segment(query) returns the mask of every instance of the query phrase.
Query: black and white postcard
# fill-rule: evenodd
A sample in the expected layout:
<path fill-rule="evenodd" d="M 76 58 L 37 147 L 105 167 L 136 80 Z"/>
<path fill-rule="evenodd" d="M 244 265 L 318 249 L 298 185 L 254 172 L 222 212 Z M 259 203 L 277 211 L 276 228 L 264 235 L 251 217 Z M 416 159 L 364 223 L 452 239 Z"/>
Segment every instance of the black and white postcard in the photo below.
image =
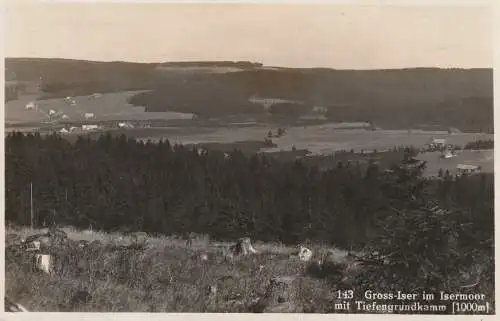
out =
<path fill-rule="evenodd" d="M 3 119 L 4 187 L 4 312 L 269 313 L 332 314 L 465 315 L 495 315 L 494 194 L 494 9 L 485 2 L 435 5 L 373 2 L 199 3 L 10 0 L 4 4 L 5 74 Z"/>

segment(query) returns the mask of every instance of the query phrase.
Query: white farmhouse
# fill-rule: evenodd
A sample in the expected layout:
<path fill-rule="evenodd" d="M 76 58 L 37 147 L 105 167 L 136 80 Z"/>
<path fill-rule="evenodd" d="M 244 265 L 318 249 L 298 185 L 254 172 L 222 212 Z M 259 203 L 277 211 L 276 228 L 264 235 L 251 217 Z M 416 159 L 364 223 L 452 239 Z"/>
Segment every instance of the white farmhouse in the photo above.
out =
<path fill-rule="evenodd" d="M 481 170 L 481 166 L 479 165 L 459 164 L 458 164 L 456 168 L 456 175 L 459 176 L 472 174 L 479 173 Z"/>
<path fill-rule="evenodd" d="M 30 110 L 36 109 L 37 107 L 36 103 L 34 102 L 28 102 L 30 103 L 26 104 L 25 109 Z"/>
<path fill-rule="evenodd" d="M 202 148 L 198 148 L 197 151 L 198 155 L 201 156 L 206 155 L 206 154 L 208 151 Z"/>
<path fill-rule="evenodd" d="M 434 138 L 431 143 L 438 145 L 445 145 L 446 143 L 446 139 L 442 139 Z"/>
<path fill-rule="evenodd" d="M 447 141 L 445 140 L 447 139 L 437 138 L 433 138 L 428 145 L 428 149 L 431 150 L 442 149 L 446 148 Z"/>
<path fill-rule="evenodd" d="M 95 118 L 95 117 L 94 113 L 86 113 L 85 112 L 84 117 L 86 120 Z"/>
<path fill-rule="evenodd" d="M 326 114 L 328 112 L 328 108 L 320 106 L 314 106 L 312 110 L 315 113 Z"/>
<path fill-rule="evenodd" d="M 119 122 L 118 125 L 119 128 L 134 128 L 133 124 L 132 124 L 129 122 Z"/>
<path fill-rule="evenodd" d="M 455 157 L 457 156 L 455 152 L 453 151 L 451 151 L 447 150 L 443 152 L 442 157 L 446 159 Z"/>
<path fill-rule="evenodd" d="M 82 125 L 82 130 L 90 131 L 91 130 L 95 130 L 99 129 L 99 126 L 97 125 Z"/>

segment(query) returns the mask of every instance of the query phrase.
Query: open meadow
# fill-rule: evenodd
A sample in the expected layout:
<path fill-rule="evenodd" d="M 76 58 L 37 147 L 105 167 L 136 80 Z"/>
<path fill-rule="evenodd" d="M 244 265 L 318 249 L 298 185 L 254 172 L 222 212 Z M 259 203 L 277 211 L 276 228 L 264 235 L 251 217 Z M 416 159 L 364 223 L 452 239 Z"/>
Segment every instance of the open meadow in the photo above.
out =
<path fill-rule="evenodd" d="M 290 150 L 294 147 L 298 149 L 307 149 L 314 154 L 330 154 L 338 150 L 371 151 L 375 149 L 381 151 L 390 149 L 396 146 L 413 146 L 417 148 L 423 148 L 434 138 L 445 138 L 449 144 L 462 146 L 471 141 L 493 139 L 493 134 L 475 133 L 459 133 L 449 134 L 443 131 L 391 130 L 379 130 L 373 131 L 362 129 L 350 129 L 340 123 L 332 123 L 315 126 L 303 126 L 285 127 L 286 134 L 278 138 L 272 138 L 273 143 L 277 144 L 276 148 L 263 150 L 268 151 Z M 241 128 L 204 128 L 202 132 L 197 129 L 188 133 L 184 130 L 174 133 L 167 132 L 162 135 L 158 132 L 153 135 L 148 135 L 148 131 L 142 131 L 138 139 L 156 141 L 163 139 L 174 139 L 184 144 L 207 143 L 228 143 L 238 141 L 264 139 L 270 130 L 276 133 L 276 128 L 264 125 L 258 126 L 249 126 Z M 359 123 L 355 123 L 351 126 L 359 126 Z"/>
<path fill-rule="evenodd" d="M 457 156 L 452 158 L 443 158 L 441 152 L 432 152 L 422 153 L 416 157 L 422 161 L 427 161 L 427 166 L 424 172 L 424 176 L 437 176 L 441 168 L 444 172 L 448 170 L 450 173 L 454 173 L 458 164 L 477 165 L 482 167 L 481 171 L 485 173 L 494 173 L 494 150 L 462 150 L 457 152 Z"/>
<path fill-rule="evenodd" d="M 128 99 L 141 91 L 133 91 L 131 92 L 103 93 L 97 99 L 91 95 L 73 97 L 77 105 L 70 105 L 61 98 L 38 100 L 39 94 L 21 95 L 19 99 L 10 101 L 5 104 L 5 121 L 6 125 L 10 125 L 41 122 L 49 120 L 49 111 L 54 110 L 59 117 L 66 114 L 67 118 L 66 121 L 79 122 L 86 122 L 85 113 L 93 113 L 95 118 L 89 121 L 128 120 L 151 120 L 158 119 L 162 120 L 177 119 L 192 119 L 192 114 L 173 112 L 146 112 L 144 107 L 133 106 L 128 103 Z M 38 109 L 25 109 L 26 105 L 31 102 L 37 103 Z"/>

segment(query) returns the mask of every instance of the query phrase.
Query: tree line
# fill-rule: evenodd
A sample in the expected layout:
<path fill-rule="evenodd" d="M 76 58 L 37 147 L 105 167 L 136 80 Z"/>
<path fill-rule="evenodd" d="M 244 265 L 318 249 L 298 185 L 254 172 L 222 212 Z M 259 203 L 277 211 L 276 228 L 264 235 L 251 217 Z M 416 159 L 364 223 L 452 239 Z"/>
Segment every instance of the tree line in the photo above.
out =
<path fill-rule="evenodd" d="M 237 150 L 227 153 L 209 150 L 201 152 L 195 148 L 171 144 L 168 140 L 157 143 L 143 142 L 124 136 L 114 137 L 105 133 L 95 140 L 80 135 L 73 143 L 58 135 L 23 134 L 14 132 L 5 137 L 6 170 L 5 177 L 6 221 L 29 226 L 30 220 L 30 183 L 33 183 L 33 198 L 36 227 L 56 224 L 105 230 L 135 230 L 164 234 L 203 233 L 220 240 L 231 239 L 245 235 L 264 241 L 278 241 L 290 244 L 307 240 L 325 242 L 342 246 L 355 246 L 364 244 L 380 232 L 378 223 L 400 211 L 411 210 L 416 204 L 425 205 L 428 201 L 438 202 L 444 207 L 456 207 L 474 219 L 486 233 L 493 233 L 493 175 L 484 174 L 456 179 L 448 176 L 441 180 L 428 180 L 421 176 L 426 164 L 415 163 L 413 150 L 408 149 L 402 160 L 394 163 L 390 170 L 383 170 L 373 161 L 367 166 L 341 161 L 333 169 L 321 170 L 315 164 L 307 164 L 301 160 L 279 161 L 269 156 L 258 154 L 246 155 Z"/>
<path fill-rule="evenodd" d="M 464 148 L 466 150 L 476 150 L 493 149 L 494 147 L 494 141 L 492 140 L 479 140 L 471 142 L 470 142 L 465 145 Z"/>

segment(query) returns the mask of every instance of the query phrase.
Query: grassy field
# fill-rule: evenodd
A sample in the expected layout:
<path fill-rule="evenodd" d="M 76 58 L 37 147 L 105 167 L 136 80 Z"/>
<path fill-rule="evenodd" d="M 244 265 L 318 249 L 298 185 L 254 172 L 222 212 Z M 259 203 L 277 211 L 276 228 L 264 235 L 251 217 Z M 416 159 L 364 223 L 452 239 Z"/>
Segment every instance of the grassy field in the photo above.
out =
<path fill-rule="evenodd" d="M 424 173 L 425 176 L 437 176 L 439 169 L 443 169 L 443 171 L 449 170 L 451 174 L 455 173 L 457 164 L 463 164 L 478 165 L 482 166 L 482 172 L 489 173 L 494 173 L 494 150 L 463 150 L 457 152 L 457 156 L 452 158 L 446 159 L 442 158 L 440 152 L 432 152 L 419 154 L 417 158 L 423 160 L 427 161 L 427 167 Z"/>
<path fill-rule="evenodd" d="M 465 133 L 449 134 L 443 131 L 391 130 L 382 130 L 372 131 L 361 129 L 348 129 L 339 124 L 332 123 L 318 126 L 292 127 L 286 127 L 286 134 L 279 138 L 272 138 L 273 142 L 277 144 L 276 148 L 265 150 L 270 152 L 284 150 L 291 150 L 294 146 L 298 149 L 308 149 L 314 154 L 330 154 L 337 150 L 371 151 L 375 149 L 382 151 L 390 149 L 396 146 L 413 146 L 417 148 L 423 148 L 434 138 L 445 138 L 451 144 L 462 146 L 471 141 L 493 139 L 493 134 L 481 134 Z M 152 133 L 144 131 L 137 137 L 144 140 L 150 139 L 153 141 L 161 139 L 170 139 L 174 138 L 184 144 L 207 143 L 229 143 L 237 141 L 254 140 L 263 140 L 271 129 L 275 133 L 277 128 L 267 125 L 227 128 L 221 127 L 205 128 L 200 133 L 198 129 L 174 133 L 165 128 L 165 133 L 158 132 Z M 353 123 L 353 126 L 359 126 L 359 123 Z"/>
<path fill-rule="evenodd" d="M 101 245 L 97 248 L 56 254 L 55 274 L 49 275 L 32 271 L 28 258 L 24 255 L 17 256 L 6 249 L 6 294 L 32 311 L 169 312 L 248 312 L 258 299 L 264 297 L 272 276 L 295 276 L 297 281 L 289 291 L 297 295 L 296 302 L 308 312 L 333 312 L 335 286 L 329 281 L 306 276 L 309 263 L 288 258 L 295 249 L 278 244 L 255 243 L 254 248 L 259 251 L 257 255 L 226 262 L 218 250 L 222 243 L 211 242 L 207 237 L 197 237 L 190 248 L 186 248 L 185 241 L 172 237 L 149 238 L 146 250 L 121 252 L 112 250 L 113 246 L 130 244 L 131 239 L 120 234 L 79 231 L 69 228 L 64 228 L 71 240 L 101 241 Z M 6 235 L 15 233 L 22 237 L 44 231 L 36 230 L 7 228 Z M 211 286 L 217 286 L 216 303 L 212 302 L 207 290 Z M 85 290 L 92 296 L 83 301 L 77 299 Z M 337 249 L 335 253 L 341 261 L 348 253 Z M 317 252 L 325 247 L 319 245 L 310 247 Z M 208 254 L 208 261 L 200 261 L 201 254 Z M 9 236 L 5 246 L 9 246 Z"/>
<path fill-rule="evenodd" d="M 129 92 L 107 93 L 96 99 L 91 96 L 84 96 L 74 97 L 76 104 L 74 107 L 68 104 L 62 99 L 50 99 L 37 101 L 39 94 L 20 95 L 19 99 L 7 102 L 5 106 L 5 123 L 10 124 L 31 123 L 45 121 L 49 119 L 48 114 L 51 109 L 60 115 L 65 114 L 69 121 L 85 121 L 84 117 L 85 113 L 94 113 L 96 121 L 119 120 L 185 119 L 192 119 L 192 114 L 179 113 L 175 112 L 145 112 L 145 107 L 138 107 L 128 104 L 128 98 L 138 93 L 137 91 Z M 28 110 L 24 107 L 30 102 L 36 102 L 38 106 L 38 110 Z"/>

